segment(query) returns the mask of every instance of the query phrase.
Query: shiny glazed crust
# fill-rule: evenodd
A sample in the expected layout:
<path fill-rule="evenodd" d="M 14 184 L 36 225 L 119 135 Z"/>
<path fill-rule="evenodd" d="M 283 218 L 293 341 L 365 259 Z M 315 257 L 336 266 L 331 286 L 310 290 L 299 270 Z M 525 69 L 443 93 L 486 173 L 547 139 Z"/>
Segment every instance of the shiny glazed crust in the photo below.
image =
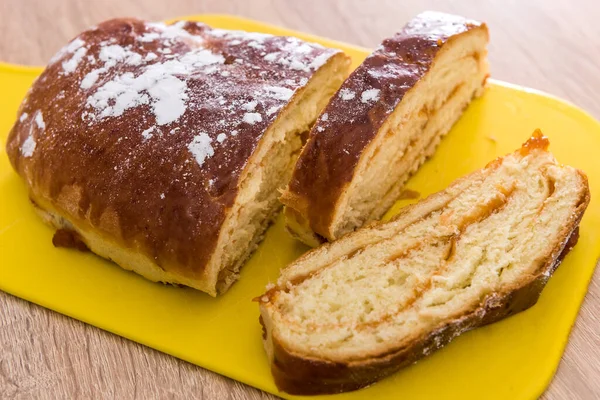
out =
<path fill-rule="evenodd" d="M 182 21 L 169 25 L 132 19 L 114 19 L 83 32 L 56 55 L 30 89 L 20 108 L 18 118 L 9 135 L 6 147 L 10 162 L 28 186 L 31 198 L 56 227 L 74 229 L 93 251 L 151 279 L 184 284 L 214 295 L 227 289 L 234 280 L 243 260 L 225 260 L 226 256 L 215 256 L 224 224 L 240 199 L 238 193 L 242 181 L 255 172 L 265 137 L 270 141 L 276 126 L 284 125 L 298 103 L 309 109 L 318 105 L 301 103 L 315 98 L 314 78 L 336 81 L 344 76 L 349 61 L 343 53 L 293 38 L 215 29 L 200 23 Z M 249 247 L 240 257 L 247 257 L 263 234 L 259 231 L 249 243 L 239 243 L 239 247 Z M 260 222 L 258 230 L 264 230 L 272 215 Z M 114 250 L 128 256 L 114 258 Z"/>
<path fill-rule="evenodd" d="M 340 210 L 342 197 L 356 177 L 356 172 L 362 157 L 381 131 L 388 119 L 406 96 L 430 70 L 436 60 L 438 53 L 447 48 L 459 37 L 476 30 L 484 31 L 487 37 L 487 25 L 457 16 L 434 12 L 424 12 L 409 22 L 402 31 L 387 39 L 352 73 L 329 103 L 311 130 L 309 139 L 299 158 L 291 180 L 280 200 L 284 203 L 287 227 L 292 235 L 311 246 L 337 239 L 334 230 L 334 217 Z M 362 97 L 369 90 L 379 90 L 378 101 L 369 101 Z M 343 91 L 355 96 L 344 100 Z"/>

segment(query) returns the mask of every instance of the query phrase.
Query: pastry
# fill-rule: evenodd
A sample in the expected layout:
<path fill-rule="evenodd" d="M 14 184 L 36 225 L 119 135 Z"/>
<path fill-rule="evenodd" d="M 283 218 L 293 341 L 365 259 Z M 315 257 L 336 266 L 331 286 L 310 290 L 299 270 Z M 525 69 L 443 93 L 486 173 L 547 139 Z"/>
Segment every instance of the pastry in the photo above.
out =
<path fill-rule="evenodd" d="M 237 279 L 240 268 L 255 248 L 280 205 L 276 198 L 291 176 L 291 170 L 302 145 L 302 137 L 348 73 L 349 58 L 340 51 L 290 37 L 215 29 L 200 23 L 181 21 L 168 25 L 133 19 L 115 19 L 83 32 L 57 53 L 28 92 L 7 142 L 7 153 L 13 166 L 26 183 L 31 200 L 45 221 L 57 228 L 54 244 L 84 247 L 154 281 L 186 285 L 214 295 L 224 292 Z"/>
<path fill-rule="evenodd" d="M 576 244 L 579 223 L 590 199 L 589 187 L 584 173 L 572 167 L 560 165 L 546 149 L 549 141 L 538 132 L 516 152 L 493 161 L 484 168 L 454 182 L 448 188 L 404 209 L 391 221 L 362 228 L 336 241 L 312 250 L 283 270 L 277 283 L 258 299 L 264 331 L 264 342 L 276 384 L 281 390 L 294 394 L 338 393 L 367 386 L 431 353 L 465 331 L 497 321 L 534 305 L 546 283 L 568 250 Z"/>
<path fill-rule="evenodd" d="M 288 230 L 305 243 L 314 246 L 325 241 L 332 241 L 368 222 L 379 219 L 399 197 L 407 180 L 434 151 L 442 136 L 447 133 L 473 98 L 481 94 L 488 76 L 487 53 L 488 31 L 485 24 L 455 16 L 436 12 L 424 12 L 413 19 L 396 35 L 386 40 L 351 74 L 328 104 L 311 130 L 309 139 L 298 160 L 291 181 L 280 199 L 284 204 Z"/>

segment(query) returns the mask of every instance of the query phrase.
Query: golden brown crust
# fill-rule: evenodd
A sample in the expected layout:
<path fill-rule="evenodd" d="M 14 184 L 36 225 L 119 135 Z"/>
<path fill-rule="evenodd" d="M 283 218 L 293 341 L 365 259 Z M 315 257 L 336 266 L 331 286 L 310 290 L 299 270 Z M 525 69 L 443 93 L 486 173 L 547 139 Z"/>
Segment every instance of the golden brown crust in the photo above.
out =
<path fill-rule="evenodd" d="M 362 154 L 388 118 L 404 97 L 429 70 L 437 54 L 451 38 L 474 29 L 487 29 L 485 24 L 455 16 L 436 12 L 425 12 L 412 19 L 402 31 L 384 41 L 347 79 L 332 99 L 311 131 L 309 139 L 300 156 L 289 185 L 281 200 L 286 206 L 286 217 L 297 227 L 296 234 L 304 238 L 306 243 L 315 242 L 320 237 L 332 240 L 331 225 L 339 198 L 351 182 Z M 378 101 L 370 101 L 369 91 L 377 91 Z M 341 95 L 344 91 L 355 96 L 350 98 Z M 289 208 L 295 209 L 295 213 L 290 212 Z"/>
<path fill-rule="evenodd" d="M 409 341 L 398 342 L 384 351 L 365 353 L 357 358 L 336 361 L 300 354 L 288 347 L 277 336 L 277 330 L 273 328 L 269 307 L 274 296 L 280 291 L 286 291 L 288 281 L 293 288 L 296 283 L 308 277 L 304 274 L 288 275 L 258 299 L 263 317 L 260 322 L 265 328 L 265 347 L 270 358 L 272 374 L 279 389 L 291 394 L 305 395 L 338 393 L 365 387 L 414 362 L 449 343 L 456 337 L 469 330 L 495 322 L 533 306 L 536 302 L 549 279 L 566 255 L 576 245 L 579 235 L 579 224 L 590 201 L 589 187 L 586 175 L 581 171 L 572 169 L 579 177 L 579 187 L 569 216 L 545 251 L 545 258 L 537 260 L 533 270 L 502 291 L 489 294 L 477 305 L 463 310 L 459 317 L 444 320 L 436 327 Z M 432 195 L 422 202 L 406 207 L 392 221 L 407 217 L 412 223 L 428 213 L 425 203 L 433 203 L 438 207 L 445 202 L 444 197 L 446 190 Z M 549 141 L 537 129 L 516 153 L 525 156 L 533 151 L 545 152 Z M 475 172 L 452 183 L 451 187 L 475 179 L 488 172 L 497 169 L 502 163 L 503 157 L 489 163 L 485 169 Z M 361 229 L 348 235 L 345 239 L 371 233 L 373 237 L 380 237 L 372 229 L 383 228 L 392 222 Z M 308 261 L 311 256 L 325 248 L 333 249 L 340 241 L 325 244 L 320 248 L 312 250 L 295 263 Z M 343 254 L 338 252 L 335 258 L 352 256 L 346 250 Z M 494 211 L 482 208 L 479 212 L 485 214 Z M 555 190 L 551 184 L 550 194 Z M 502 207 L 501 203 L 493 207 Z"/>
<path fill-rule="evenodd" d="M 20 108 L 19 117 L 9 135 L 6 147 L 10 162 L 42 204 L 51 203 L 51 211 L 106 235 L 125 248 L 144 254 L 161 268 L 193 280 L 201 280 L 214 249 L 225 217 L 236 200 L 240 176 L 263 135 L 294 96 L 302 90 L 318 68 L 343 53 L 296 39 L 213 29 L 201 23 L 181 22 L 168 26 L 132 19 L 115 19 L 84 32 L 58 53 L 32 87 Z"/>
<path fill-rule="evenodd" d="M 475 309 L 458 318 L 448 322 L 431 333 L 402 348 L 393 350 L 376 358 L 345 363 L 309 359 L 292 353 L 279 343 L 276 337 L 272 337 L 273 358 L 271 362 L 271 371 L 277 386 L 280 390 L 290 394 L 301 395 L 331 394 L 355 390 L 365 387 L 413 363 L 448 344 L 455 338 L 465 332 L 500 320 L 527 309 L 536 303 L 545 285 L 564 257 L 577 243 L 579 222 L 589 201 L 589 191 L 575 213 L 576 217 L 564 230 L 563 240 L 556 244 L 552 257 L 548 259 L 540 269 L 538 274 L 522 286 L 502 295 L 489 296 Z"/>

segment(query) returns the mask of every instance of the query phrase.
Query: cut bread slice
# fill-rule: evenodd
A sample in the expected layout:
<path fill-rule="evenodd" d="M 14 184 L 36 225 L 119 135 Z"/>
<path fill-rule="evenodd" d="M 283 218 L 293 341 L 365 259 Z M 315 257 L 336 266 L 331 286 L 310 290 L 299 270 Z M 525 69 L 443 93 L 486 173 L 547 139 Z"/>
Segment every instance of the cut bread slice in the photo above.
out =
<path fill-rule="evenodd" d="M 487 54 L 488 31 L 485 24 L 455 16 L 434 12 L 425 12 L 410 21 L 401 32 L 386 40 L 353 72 L 327 106 L 311 131 L 309 139 L 300 156 L 291 180 L 281 199 L 286 206 L 285 213 L 289 231 L 307 244 L 314 246 L 324 241 L 332 241 L 368 222 L 379 219 L 399 197 L 406 181 L 435 150 L 442 136 L 447 133 L 473 98 L 481 94 L 488 75 Z"/>
<path fill-rule="evenodd" d="M 280 192 L 290 179 L 295 163 L 303 145 L 302 138 L 314 123 L 319 112 L 341 84 L 349 68 L 349 58 L 342 53 L 336 53 L 313 75 L 304 88 L 296 94 L 279 114 L 278 118 L 266 131 L 240 177 L 239 189 L 236 201 L 224 222 L 215 251 L 212 255 L 208 270 L 218 271 L 216 278 L 218 292 L 224 292 L 238 277 L 240 268 L 254 250 L 262 238 L 266 229 L 281 209 L 282 205 L 278 199 Z"/>
<path fill-rule="evenodd" d="M 590 199 L 587 179 L 583 172 L 568 166 L 560 166 L 546 149 L 548 142 L 538 131 L 519 151 L 494 161 L 484 168 L 456 181 L 446 189 L 404 209 L 391 221 L 363 228 L 340 239 L 311 251 L 283 270 L 277 284 L 258 299 L 265 333 L 264 342 L 276 383 L 281 390 L 295 394 L 331 393 L 352 390 L 371 384 L 441 347 L 465 331 L 496 321 L 533 305 L 564 254 L 576 243 L 578 225 Z"/>
<path fill-rule="evenodd" d="M 56 246 L 87 246 L 90 250 L 154 281 L 186 285 L 214 295 L 226 291 L 237 278 L 242 265 L 256 247 L 270 221 L 282 207 L 277 198 L 288 180 L 307 131 L 347 75 L 350 60 L 343 52 L 293 38 L 256 33 L 215 29 L 198 22 L 180 21 L 170 25 L 133 19 L 114 19 L 83 32 L 56 55 L 28 93 L 7 142 L 7 153 L 13 166 L 27 184 L 31 198 L 43 218 L 59 230 L 53 241 Z"/>

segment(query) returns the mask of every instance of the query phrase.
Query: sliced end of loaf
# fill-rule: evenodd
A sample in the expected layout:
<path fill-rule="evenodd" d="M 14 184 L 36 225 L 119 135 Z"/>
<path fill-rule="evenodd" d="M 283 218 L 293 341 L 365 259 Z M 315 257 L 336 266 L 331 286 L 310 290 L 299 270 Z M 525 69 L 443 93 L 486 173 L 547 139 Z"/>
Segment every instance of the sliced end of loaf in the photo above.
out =
<path fill-rule="evenodd" d="M 328 234 L 328 240 L 334 240 L 364 224 L 379 219 L 393 204 L 398 198 L 406 181 L 434 152 L 441 139 L 460 117 L 472 99 L 481 95 L 489 72 L 486 45 L 488 41 L 487 27 L 482 26 L 451 38 L 438 53 L 429 71 L 404 97 L 401 103 L 391 115 L 362 155 L 351 182 L 338 201 Z"/>
<path fill-rule="evenodd" d="M 294 235 L 308 245 L 315 246 L 326 240 L 333 241 L 367 223 L 380 219 L 399 197 L 407 180 L 434 152 L 441 139 L 460 117 L 473 98 L 481 95 L 489 73 L 487 58 L 488 31 L 486 24 L 470 25 L 469 29 L 451 36 L 438 48 L 435 42 L 430 49 L 421 49 L 422 52 L 433 51 L 435 56 L 426 70 L 419 72 L 419 80 L 403 94 L 399 103 L 376 130 L 366 146 L 358 148 L 358 162 L 354 165 L 346 165 L 351 175 L 348 181 L 340 182 L 339 173 L 331 172 L 339 168 L 340 158 L 320 149 L 313 149 L 319 156 L 306 161 L 303 155 L 297 167 L 311 170 L 316 179 L 332 181 L 310 194 L 310 184 L 305 182 L 302 190 L 292 189 L 292 185 L 288 186 L 281 199 L 286 206 L 285 214 L 288 228 Z M 318 124 L 313 128 L 310 141 L 314 135 L 339 135 L 352 133 L 333 129 L 328 125 L 322 127 Z M 342 124 L 349 124 L 356 115 L 351 115 L 346 118 L 333 117 Z M 444 16 L 434 15 L 432 20 L 442 25 Z M 402 73 L 413 74 L 412 66 L 407 64 Z M 376 114 L 379 106 L 375 104 L 369 112 Z M 405 39 L 407 43 L 399 42 L 401 46 L 409 46 L 412 41 Z M 400 65 L 390 66 L 390 71 L 397 71 Z M 297 170 L 294 177 L 304 175 Z M 457 23 L 445 21 L 450 27 Z M 324 196 L 323 190 L 332 191 Z"/>
<path fill-rule="evenodd" d="M 303 88 L 296 93 L 274 123 L 264 134 L 241 176 L 237 198 L 222 227 L 218 243 L 207 268 L 208 279 L 213 282 L 215 289 L 212 294 L 224 292 L 237 280 L 240 268 L 260 242 L 266 229 L 275 216 L 281 205 L 278 200 L 279 192 L 289 180 L 294 165 L 303 144 L 302 138 L 310 129 L 322 108 L 339 87 L 348 73 L 349 59 L 346 55 L 340 52 L 330 58 L 313 76 Z"/>
<path fill-rule="evenodd" d="M 577 236 L 577 227 L 589 202 L 589 187 L 584 173 L 571 167 L 559 165 L 546 149 L 547 141 L 538 131 L 519 151 L 491 162 L 487 167 L 455 182 L 445 190 L 403 210 L 390 222 L 361 229 L 333 243 L 326 244 L 310 252 L 283 270 L 277 285 L 259 299 L 262 319 L 266 330 L 265 345 L 277 384 L 283 390 L 297 394 L 331 393 L 355 389 L 372 383 L 444 345 L 464 331 L 493 322 L 532 306 L 566 250 L 573 246 Z"/>

